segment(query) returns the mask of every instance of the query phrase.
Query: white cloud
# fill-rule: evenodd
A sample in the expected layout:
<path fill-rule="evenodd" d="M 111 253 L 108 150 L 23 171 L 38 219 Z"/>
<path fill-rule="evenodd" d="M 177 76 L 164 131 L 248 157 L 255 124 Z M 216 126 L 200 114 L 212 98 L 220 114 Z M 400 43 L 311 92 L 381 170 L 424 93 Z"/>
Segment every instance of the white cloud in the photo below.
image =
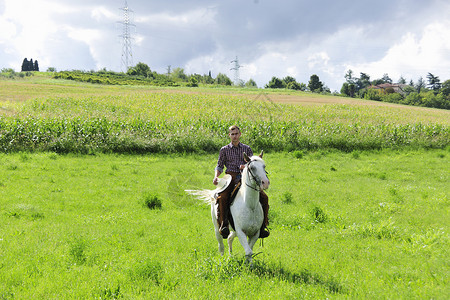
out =
<path fill-rule="evenodd" d="M 425 27 L 420 35 L 409 32 L 400 37 L 398 42 L 393 45 L 380 60 L 353 65 L 348 65 L 348 69 L 352 69 L 358 75 L 360 71 L 369 74 L 372 79 L 381 78 L 385 72 L 395 81 L 401 76 L 410 79 L 417 80 L 420 76 L 424 77 L 429 71 L 437 76 L 443 76 L 443 79 L 448 79 L 450 74 L 450 22 L 442 22 L 438 23 L 433 23 Z"/>
<path fill-rule="evenodd" d="M 317 68 L 321 68 L 321 69 L 327 66 L 330 59 L 330 58 L 326 52 L 325 51 L 321 51 L 321 52 L 310 55 L 307 60 L 308 62 L 308 67 L 311 69 Z"/>
<path fill-rule="evenodd" d="M 231 60 L 238 56 L 241 63 L 240 76 L 245 82 L 252 77 L 261 88 L 274 76 L 281 78 L 289 75 L 306 84 L 312 74 L 317 74 L 323 82 L 333 90 L 340 90 L 346 70 L 352 69 L 356 75 L 363 71 L 375 79 L 387 73 L 396 81 L 401 74 L 408 79 L 416 79 L 430 72 L 444 80 L 449 79 L 450 59 L 450 23 L 447 19 L 450 12 L 450 4 L 443 0 L 431 0 L 424 6 L 421 0 L 410 0 L 406 6 L 404 0 L 380 0 L 378 7 L 389 5 L 390 10 L 368 10 L 366 3 L 349 0 L 336 1 L 328 0 L 308 3 L 304 1 L 286 0 L 284 5 L 269 1 L 251 1 L 231 0 L 226 2 L 215 0 L 176 0 L 169 2 L 134 0 L 128 2 L 134 12 L 132 22 L 136 24 L 136 30 L 132 30 L 133 40 L 132 47 L 133 61 L 147 63 L 154 71 L 165 72 L 168 66 L 185 68 L 186 73 L 206 74 L 211 69 L 213 76 L 223 72 L 233 79 Z M 38 59 L 41 68 L 52 66 L 58 69 L 98 69 L 104 67 L 119 71 L 122 47 L 120 38 L 122 13 L 119 9 L 123 2 L 76 0 L 3 0 L 4 5 L 0 5 L 0 60 L 4 65 L 0 67 L 19 67 L 24 57 Z"/>
<path fill-rule="evenodd" d="M 109 9 L 103 6 L 98 6 L 100 7 L 96 7 L 92 10 L 91 17 L 97 21 L 98 22 L 109 22 L 113 21 L 113 22 L 117 20 L 118 14 L 117 14 L 113 12 Z"/>

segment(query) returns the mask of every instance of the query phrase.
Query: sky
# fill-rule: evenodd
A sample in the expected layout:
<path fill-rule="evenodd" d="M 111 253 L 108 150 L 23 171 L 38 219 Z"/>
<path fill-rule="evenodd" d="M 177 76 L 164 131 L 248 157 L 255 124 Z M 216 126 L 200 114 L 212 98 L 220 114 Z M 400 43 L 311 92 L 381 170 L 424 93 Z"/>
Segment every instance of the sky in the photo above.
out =
<path fill-rule="evenodd" d="M 270 0 L 127 0 L 131 19 L 131 58 L 134 63 L 142 62 L 158 73 L 166 73 L 169 68 L 183 68 L 186 74 L 225 74 L 233 80 L 235 76 L 233 60 L 239 59 L 239 78 L 245 82 L 252 78 L 260 88 L 267 84 L 273 76 L 280 78 L 290 76 L 303 83 L 308 83 L 311 75 L 317 74 L 321 81 L 333 91 L 339 91 L 345 80 L 345 74 L 350 69 L 357 78 L 363 72 L 370 76 L 371 80 L 381 78 L 386 73 L 396 83 L 400 77 L 416 82 L 421 77 L 426 80 L 428 72 L 440 77 L 441 82 L 450 79 L 450 0 L 444 0 Z M 58 70 L 99 70 L 104 68 L 115 71 L 123 71 L 123 27 L 125 0 L 0 0 L 0 68 L 12 68 L 19 72 L 24 58 L 38 60 L 41 72 L 52 66 Z"/>

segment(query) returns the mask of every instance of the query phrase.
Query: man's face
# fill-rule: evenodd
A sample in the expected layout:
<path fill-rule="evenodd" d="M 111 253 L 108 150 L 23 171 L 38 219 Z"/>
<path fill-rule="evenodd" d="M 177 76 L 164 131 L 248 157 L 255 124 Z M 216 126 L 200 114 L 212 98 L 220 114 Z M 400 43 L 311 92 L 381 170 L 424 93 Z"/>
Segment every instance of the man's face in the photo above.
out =
<path fill-rule="evenodd" d="M 241 134 L 239 130 L 237 129 L 233 129 L 229 134 L 231 141 L 232 142 L 239 142 Z"/>

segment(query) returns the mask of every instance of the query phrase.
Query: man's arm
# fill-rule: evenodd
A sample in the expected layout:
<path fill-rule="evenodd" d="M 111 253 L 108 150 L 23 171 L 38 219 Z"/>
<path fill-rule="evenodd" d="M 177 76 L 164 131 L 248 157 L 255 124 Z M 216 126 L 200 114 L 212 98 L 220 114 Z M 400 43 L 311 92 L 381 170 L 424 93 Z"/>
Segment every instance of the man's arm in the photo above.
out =
<path fill-rule="evenodd" d="M 223 171 L 225 160 L 225 156 L 224 151 L 222 148 L 219 153 L 219 156 L 217 165 L 215 169 L 215 175 L 213 180 L 213 184 L 216 185 L 218 184 L 219 178 L 218 178 Z"/>
<path fill-rule="evenodd" d="M 213 180 L 213 184 L 216 185 L 218 184 L 219 178 L 218 178 L 222 172 L 220 170 L 216 169 L 215 172 L 215 176 Z"/>

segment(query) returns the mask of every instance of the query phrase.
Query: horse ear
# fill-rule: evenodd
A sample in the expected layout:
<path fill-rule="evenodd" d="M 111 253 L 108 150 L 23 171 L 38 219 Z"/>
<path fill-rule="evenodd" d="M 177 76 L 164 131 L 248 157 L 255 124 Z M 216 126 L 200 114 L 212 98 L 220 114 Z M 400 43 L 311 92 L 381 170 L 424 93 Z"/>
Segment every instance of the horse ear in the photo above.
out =
<path fill-rule="evenodd" d="M 250 160 L 250 159 L 246 153 L 244 152 L 243 151 L 244 160 L 245 162 L 249 162 Z"/>
<path fill-rule="evenodd" d="M 261 159 L 263 156 L 263 150 L 262 150 L 259 156 Z"/>

